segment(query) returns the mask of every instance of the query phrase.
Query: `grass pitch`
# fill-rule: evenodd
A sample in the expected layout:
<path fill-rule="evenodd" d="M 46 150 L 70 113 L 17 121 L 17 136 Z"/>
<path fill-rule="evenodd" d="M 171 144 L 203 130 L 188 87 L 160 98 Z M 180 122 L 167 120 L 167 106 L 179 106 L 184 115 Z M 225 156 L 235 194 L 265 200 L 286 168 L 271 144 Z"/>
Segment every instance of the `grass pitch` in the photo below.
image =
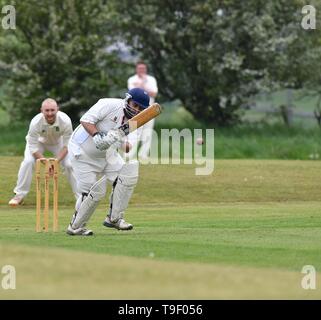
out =
<path fill-rule="evenodd" d="M 126 214 L 126 219 L 134 224 L 134 231 L 124 232 L 108 229 L 101 225 L 105 215 L 106 203 L 101 204 L 89 224 L 96 234 L 90 238 L 69 237 L 64 232 L 72 214 L 74 201 L 64 177 L 60 184 L 60 229 L 59 233 L 35 234 L 34 184 L 24 206 L 17 209 L 9 208 L 6 204 L 10 197 L 21 158 L 11 157 L 1 157 L 1 189 L 0 216 L 1 221 L 0 244 L 0 267 L 9 264 L 15 266 L 17 277 L 15 290 L 5 290 L 0 287 L 0 299 L 74 298 L 81 299 L 274 299 L 321 298 L 321 281 L 318 273 L 316 290 L 303 290 L 300 283 L 304 276 L 301 272 L 303 265 L 313 265 L 318 272 L 321 266 L 321 222 L 320 163 L 313 161 L 275 161 L 221 160 L 215 162 L 215 170 L 212 176 L 194 176 L 194 166 L 176 165 L 142 166 L 140 180 Z"/>

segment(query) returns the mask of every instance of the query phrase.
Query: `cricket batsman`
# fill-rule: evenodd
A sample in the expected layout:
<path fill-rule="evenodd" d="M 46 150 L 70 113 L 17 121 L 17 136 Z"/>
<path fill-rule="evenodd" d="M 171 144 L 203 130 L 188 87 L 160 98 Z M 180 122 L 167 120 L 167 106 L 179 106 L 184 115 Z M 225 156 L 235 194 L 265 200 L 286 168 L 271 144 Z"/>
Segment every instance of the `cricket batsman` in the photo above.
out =
<path fill-rule="evenodd" d="M 117 150 L 129 151 L 138 135 L 133 132 L 124 138 L 116 129 L 149 106 L 150 96 L 141 88 L 132 88 L 126 95 L 126 99 L 106 98 L 101 99 L 86 112 L 80 120 L 80 124 L 75 130 L 69 142 L 70 155 L 77 183 L 77 190 L 81 195 L 76 202 L 75 212 L 67 229 L 67 234 L 74 235 L 88 236 L 93 235 L 93 231 L 85 228 L 85 226 L 101 200 L 105 197 L 107 184 L 112 184 L 112 192 L 110 198 L 110 206 L 103 224 L 104 226 L 121 230 L 131 230 L 134 226 L 124 221 L 124 214 L 138 179 L 139 164 L 137 160 L 132 160 L 125 162 Z"/>

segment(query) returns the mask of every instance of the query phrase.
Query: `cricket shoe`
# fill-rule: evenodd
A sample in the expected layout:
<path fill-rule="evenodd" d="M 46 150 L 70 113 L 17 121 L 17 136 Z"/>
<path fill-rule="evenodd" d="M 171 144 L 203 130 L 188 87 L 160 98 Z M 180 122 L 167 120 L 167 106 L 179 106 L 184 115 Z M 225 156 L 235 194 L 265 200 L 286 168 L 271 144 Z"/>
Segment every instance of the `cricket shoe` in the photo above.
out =
<path fill-rule="evenodd" d="M 109 216 L 107 216 L 103 223 L 103 224 L 105 227 L 114 228 L 118 230 L 129 230 L 133 229 L 133 225 L 128 223 L 123 219 L 119 219 L 116 221 L 115 222 L 111 221 Z"/>
<path fill-rule="evenodd" d="M 91 236 L 93 235 L 93 231 L 88 229 L 84 228 L 73 229 L 70 224 L 69 225 L 66 232 L 68 235 L 72 235 L 72 236 L 76 235 L 81 236 Z"/>
<path fill-rule="evenodd" d="M 9 202 L 8 204 L 13 207 L 19 206 L 19 205 L 23 204 L 23 197 L 18 197 L 20 196 L 15 195 Z"/>

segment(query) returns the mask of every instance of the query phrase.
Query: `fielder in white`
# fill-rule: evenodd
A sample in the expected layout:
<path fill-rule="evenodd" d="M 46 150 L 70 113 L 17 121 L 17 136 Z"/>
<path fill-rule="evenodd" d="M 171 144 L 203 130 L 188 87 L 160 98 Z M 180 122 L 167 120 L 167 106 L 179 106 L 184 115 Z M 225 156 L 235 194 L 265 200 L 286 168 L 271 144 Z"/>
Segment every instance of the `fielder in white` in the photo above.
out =
<path fill-rule="evenodd" d="M 78 198 L 75 207 L 75 212 L 67 229 L 67 234 L 89 236 L 93 234 L 93 230 L 87 230 L 85 226 L 101 200 L 105 197 L 107 184 L 111 184 L 113 188 L 110 198 L 110 208 L 102 225 L 120 230 L 130 230 L 134 226 L 124 221 L 124 214 L 138 179 L 139 164 L 137 160 L 132 160 L 126 163 L 118 153 L 118 149 L 128 152 L 137 136 L 133 133 L 126 137 L 121 136 L 117 128 L 144 109 L 149 106 L 149 96 L 144 90 L 137 88 L 128 91 L 125 99 L 102 98 L 84 114 L 80 120 L 80 124 L 75 130 L 70 140 L 69 145 L 70 154 L 77 182 L 77 191 L 83 195 Z"/>
<path fill-rule="evenodd" d="M 20 166 L 17 183 L 14 189 L 15 196 L 9 201 L 9 206 L 17 206 L 23 203 L 23 201 L 30 189 L 33 175 L 33 170 L 36 159 L 44 158 L 43 151 L 48 151 L 54 154 L 63 167 L 73 191 L 76 195 L 76 182 L 73 176 L 71 164 L 67 157 L 68 149 L 67 150 L 68 143 L 72 133 L 72 125 L 71 120 L 68 115 L 63 112 L 59 111 L 59 107 L 54 99 L 49 98 L 42 101 L 41 112 L 31 120 L 28 133 L 26 137 L 26 145 L 24 155 L 24 159 Z"/>
<path fill-rule="evenodd" d="M 128 89 L 136 88 L 140 88 L 146 91 L 150 97 L 150 105 L 154 103 L 158 92 L 157 82 L 155 78 L 147 74 L 147 65 L 143 62 L 139 61 L 136 65 L 136 74 L 132 76 L 128 79 Z M 153 129 L 155 123 L 155 119 L 152 119 L 143 126 L 141 130 L 136 133 L 138 137 L 136 141 L 133 145 L 131 150 L 125 157 L 131 159 L 136 159 L 138 145 L 141 140 L 141 145 L 138 154 L 138 158 L 143 159 L 147 159 L 149 156 L 151 146 Z"/>

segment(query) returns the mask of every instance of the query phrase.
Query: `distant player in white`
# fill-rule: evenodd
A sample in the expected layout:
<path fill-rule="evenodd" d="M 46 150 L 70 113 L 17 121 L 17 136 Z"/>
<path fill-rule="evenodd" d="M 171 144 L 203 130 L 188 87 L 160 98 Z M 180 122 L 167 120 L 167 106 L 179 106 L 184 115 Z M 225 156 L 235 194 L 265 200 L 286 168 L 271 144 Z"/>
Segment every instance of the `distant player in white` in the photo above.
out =
<path fill-rule="evenodd" d="M 68 115 L 63 112 L 59 111 L 59 107 L 54 99 L 48 98 L 43 101 L 41 107 L 41 112 L 31 120 L 28 133 L 26 137 L 26 146 L 24 154 L 24 159 L 21 164 L 19 170 L 17 184 L 14 190 L 15 196 L 9 201 L 9 205 L 13 206 L 17 206 L 23 203 L 23 200 L 28 193 L 29 192 L 33 174 L 33 170 L 36 159 L 44 158 L 44 151 L 48 151 L 54 154 L 63 167 L 70 184 L 74 193 L 76 192 L 76 183 L 73 176 L 71 164 L 67 156 L 68 151 L 67 146 L 72 133 L 72 125 L 71 120 Z"/>
<path fill-rule="evenodd" d="M 142 89 L 147 92 L 150 97 L 150 101 L 149 104 L 153 104 L 157 95 L 158 91 L 157 82 L 155 78 L 147 74 L 147 65 L 143 62 L 139 61 L 136 65 L 136 74 L 128 79 L 128 88 L 129 90 L 133 88 L 138 87 Z M 154 127 L 155 119 L 152 119 L 143 126 L 142 130 L 137 132 L 136 134 L 138 137 L 137 142 L 133 145 L 131 150 L 127 156 L 130 159 L 136 158 L 136 155 L 139 141 L 141 141 L 141 146 L 138 152 L 138 158 L 147 159 L 149 156 L 151 146 L 153 129 Z"/>
<path fill-rule="evenodd" d="M 78 198 L 75 207 L 75 212 L 67 229 L 67 234 L 88 236 L 93 234 L 92 230 L 87 230 L 85 226 L 98 205 L 101 199 L 105 197 L 107 184 L 112 184 L 113 188 L 110 198 L 110 208 L 102 225 L 121 230 L 130 230 L 134 226 L 124 221 L 124 212 L 127 207 L 133 191 L 137 183 L 139 164 L 137 160 L 131 160 L 127 164 L 116 150 L 121 149 L 127 152 L 135 141 L 136 135 L 131 134 L 126 137 L 122 137 L 116 128 L 149 106 L 149 95 L 138 87 L 128 91 L 125 99 L 102 98 L 84 114 L 80 120 L 80 124 L 75 130 L 69 143 L 70 154 L 77 182 L 77 190 L 82 196 Z"/>

